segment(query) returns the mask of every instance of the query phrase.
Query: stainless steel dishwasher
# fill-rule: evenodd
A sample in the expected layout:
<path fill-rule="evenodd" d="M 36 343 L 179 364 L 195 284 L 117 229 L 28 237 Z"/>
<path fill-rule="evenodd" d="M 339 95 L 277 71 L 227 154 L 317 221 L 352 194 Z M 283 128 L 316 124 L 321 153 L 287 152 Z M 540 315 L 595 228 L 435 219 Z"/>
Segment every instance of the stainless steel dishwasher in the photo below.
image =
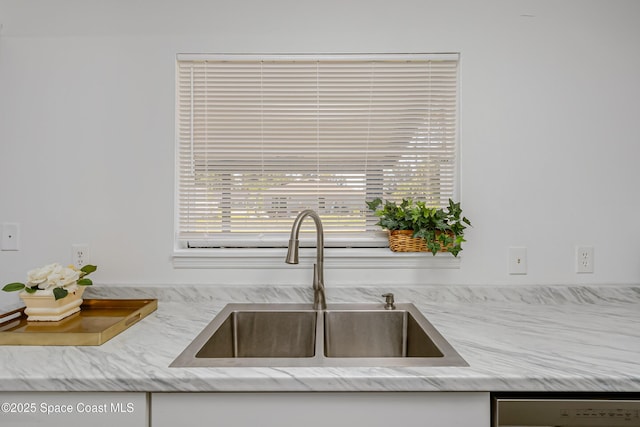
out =
<path fill-rule="evenodd" d="M 591 397 L 587 394 L 579 395 L 550 395 L 540 394 L 535 396 L 501 395 L 492 395 L 492 427 L 622 427 L 631 427 L 640 426 L 640 396 L 634 395 L 604 395 Z"/>

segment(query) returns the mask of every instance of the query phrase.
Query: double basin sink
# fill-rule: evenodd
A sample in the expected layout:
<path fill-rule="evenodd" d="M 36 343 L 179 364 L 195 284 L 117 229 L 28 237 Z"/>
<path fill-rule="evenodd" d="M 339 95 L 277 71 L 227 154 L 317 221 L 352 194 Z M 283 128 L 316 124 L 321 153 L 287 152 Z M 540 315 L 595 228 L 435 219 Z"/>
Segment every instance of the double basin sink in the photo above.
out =
<path fill-rule="evenodd" d="M 175 367 L 332 367 L 375 366 L 386 367 L 439 366 L 469 366 L 465 361 L 413 304 L 407 303 L 395 304 L 395 310 L 386 310 L 382 304 L 331 304 L 324 310 L 313 310 L 311 304 L 228 304 L 179 356 L 170 366 Z"/>

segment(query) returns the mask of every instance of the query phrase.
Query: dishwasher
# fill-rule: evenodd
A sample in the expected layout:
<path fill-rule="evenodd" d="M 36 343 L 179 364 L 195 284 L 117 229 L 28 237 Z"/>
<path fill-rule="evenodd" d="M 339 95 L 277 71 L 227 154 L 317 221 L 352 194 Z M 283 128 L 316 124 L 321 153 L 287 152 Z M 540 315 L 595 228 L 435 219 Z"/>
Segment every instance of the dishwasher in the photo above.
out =
<path fill-rule="evenodd" d="M 619 393 L 594 395 L 589 393 L 571 394 L 559 394 L 538 393 L 534 394 L 492 394 L 492 427 L 640 427 L 640 394 Z"/>

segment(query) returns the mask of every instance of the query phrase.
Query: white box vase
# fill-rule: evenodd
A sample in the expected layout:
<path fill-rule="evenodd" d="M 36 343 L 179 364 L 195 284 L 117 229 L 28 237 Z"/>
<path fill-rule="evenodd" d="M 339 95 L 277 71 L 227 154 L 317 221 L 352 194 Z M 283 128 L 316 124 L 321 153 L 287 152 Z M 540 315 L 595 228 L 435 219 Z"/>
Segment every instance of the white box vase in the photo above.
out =
<path fill-rule="evenodd" d="M 26 306 L 24 313 L 28 316 L 27 321 L 58 321 L 75 313 L 80 311 L 80 307 L 83 301 L 82 296 L 85 286 L 79 286 L 75 291 L 71 291 L 63 298 L 56 300 L 52 294 L 43 294 L 38 291 L 32 294 L 23 291 L 19 295 L 24 302 Z"/>

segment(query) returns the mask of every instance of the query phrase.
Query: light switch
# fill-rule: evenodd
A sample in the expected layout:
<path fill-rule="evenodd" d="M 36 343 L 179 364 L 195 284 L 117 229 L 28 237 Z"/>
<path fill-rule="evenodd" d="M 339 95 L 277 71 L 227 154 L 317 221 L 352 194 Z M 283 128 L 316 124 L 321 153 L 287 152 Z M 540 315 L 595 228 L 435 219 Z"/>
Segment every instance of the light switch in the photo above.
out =
<path fill-rule="evenodd" d="M 15 251 L 19 250 L 19 223 L 2 223 L 2 244 L 1 249 L 4 251 Z"/>
<path fill-rule="evenodd" d="M 526 247 L 510 247 L 509 250 L 509 267 L 508 265 L 509 274 L 516 275 L 527 275 L 527 254 Z"/>

